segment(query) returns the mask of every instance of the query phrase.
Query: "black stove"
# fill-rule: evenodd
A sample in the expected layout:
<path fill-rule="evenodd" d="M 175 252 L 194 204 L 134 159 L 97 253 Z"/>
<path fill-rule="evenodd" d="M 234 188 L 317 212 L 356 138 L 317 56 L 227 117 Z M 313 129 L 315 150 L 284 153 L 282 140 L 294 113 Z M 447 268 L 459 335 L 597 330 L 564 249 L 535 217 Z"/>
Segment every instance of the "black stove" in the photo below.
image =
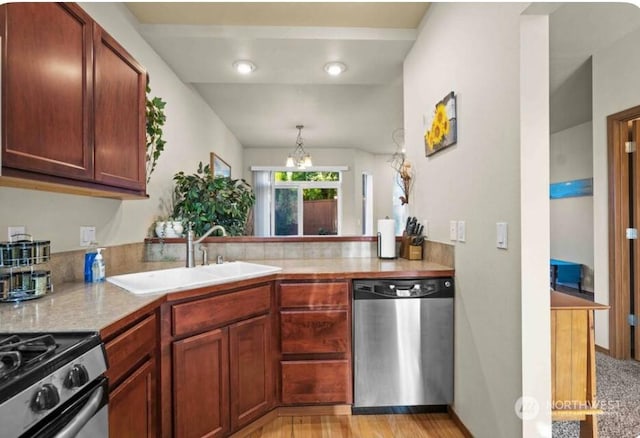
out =
<path fill-rule="evenodd" d="M 40 436 L 48 436 L 48 433 L 37 434 L 32 431 L 43 429 L 43 424 L 48 424 L 79 397 L 97 386 L 105 386 L 99 379 L 106 380 L 103 376 L 107 369 L 106 356 L 102 342 L 98 334 L 94 332 L 66 332 L 62 333 L 34 333 L 0 334 L 0 421 L 3 437 Z M 106 398 L 106 388 L 103 392 Z"/>

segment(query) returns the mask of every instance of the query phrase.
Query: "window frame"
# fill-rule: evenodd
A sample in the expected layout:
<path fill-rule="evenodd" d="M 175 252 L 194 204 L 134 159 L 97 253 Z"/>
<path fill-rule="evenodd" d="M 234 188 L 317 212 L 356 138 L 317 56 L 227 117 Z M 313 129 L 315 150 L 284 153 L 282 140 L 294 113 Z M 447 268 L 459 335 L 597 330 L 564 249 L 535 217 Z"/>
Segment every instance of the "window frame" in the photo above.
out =
<path fill-rule="evenodd" d="M 270 172 L 269 205 L 269 237 L 285 237 L 275 235 L 275 192 L 276 188 L 298 188 L 298 233 L 291 237 L 306 237 L 303 233 L 304 224 L 303 209 L 303 190 L 307 188 L 321 188 L 336 189 L 338 198 L 337 207 L 337 235 L 342 236 L 343 210 L 343 196 L 342 183 L 344 176 L 344 172 L 349 170 L 349 166 L 317 166 L 301 169 L 277 166 L 251 166 L 250 170 L 253 172 L 259 171 L 264 172 Z M 339 175 L 339 181 L 276 181 L 275 176 L 276 172 L 337 172 Z M 316 234 L 307 236 L 320 236 Z"/>
<path fill-rule="evenodd" d="M 275 235 L 275 191 L 279 188 L 297 188 L 297 208 L 298 228 L 296 236 L 300 237 L 309 236 L 318 236 L 318 234 L 308 235 L 304 235 L 304 204 L 303 193 L 304 189 L 311 189 L 315 188 L 322 189 L 336 189 L 337 193 L 337 236 L 342 235 L 342 172 L 338 171 L 339 177 L 339 181 L 276 181 L 275 176 L 276 170 L 271 175 L 272 182 L 271 193 L 271 197 L 274 201 L 270 204 L 270 235 L 273 237 L 283 237 Z M 313 172 L 306 170 L 304 172 Z"/>

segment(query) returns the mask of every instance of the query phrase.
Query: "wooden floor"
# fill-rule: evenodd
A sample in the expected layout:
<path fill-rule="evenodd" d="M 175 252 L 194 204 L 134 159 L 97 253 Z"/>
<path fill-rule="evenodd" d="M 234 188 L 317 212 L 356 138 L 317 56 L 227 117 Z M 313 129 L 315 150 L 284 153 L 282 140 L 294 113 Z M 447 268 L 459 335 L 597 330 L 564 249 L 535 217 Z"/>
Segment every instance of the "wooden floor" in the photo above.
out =
<path fill-rule="evenodd" d="M 333 416 L 303 416 L 293 417 L 289 416 L 279 417 L 275 419 L 261 428 L 246 436 L 252 438 L 344 438 L 348 437 L 371 438 L 462 438 L 465 437 L 446 413 L 440 414 L 416 414 Z"/>

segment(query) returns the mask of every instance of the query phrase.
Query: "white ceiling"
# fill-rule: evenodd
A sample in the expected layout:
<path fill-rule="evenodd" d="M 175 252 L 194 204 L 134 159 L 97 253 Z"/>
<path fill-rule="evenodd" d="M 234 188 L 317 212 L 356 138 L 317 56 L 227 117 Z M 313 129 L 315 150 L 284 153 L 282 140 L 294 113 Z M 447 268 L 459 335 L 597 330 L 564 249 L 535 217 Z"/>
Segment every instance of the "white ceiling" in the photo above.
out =
<path fill-rule="evenodd" d="M 550 16 L 550 86 L 552 94 L 584 64 L 594 53 L 609 46 L 622 37 L 640 26 L 640 8 L 632 4 L 626 3 L 565 3 L 560 5 Z"/>
<path fill-rule="evenodd" d="M 353 147 L 376 153 L 392 153 L 396 148 L 390 136 L 394 130 L 403 126 L 402 64 L 417 35 L 417 28 L 429 3 L 146 3 L 126 3 L 140 23 L 140 33 L 185 82 L 192 84 L 245 147 L 294 147 L 298 124 L 306 125 L 303 134 L 306 148 L 325 147 Z M 594 52 L 609 45 L 637 27 L 640 22 L 640 9 L 633 5 L 620 3 L 535 3 L 529 9 L 544 9 L 550 14 L 550 81 L 552 93 L 574 74 Z M 251 76 L 240 76 L 232 70 L 232 62 L 238 59 L 251 59 L 259 67 Z M 329 77 L 322 69 L 328 61 L 343 61 L 349 69 L 338 78 Z"/>
<path fill-rule="evenodd" d="M 155 4 L 129 3 L 129 7 L 141 23 L 139 29 L 143 36 L 185 83 L 192 84 L 245 147 L 294 147 L 297 133 L 295 125 L 302 124 L 305 148 L 352 147 L 376 153 L 392 153 L 396 150 L 390 134 L 403 126 L 402 64 L 417 35 L 416 29 L 427 7 L 427 3 L 274 3 L 254 4 L 249 10 L 244 3 Z M 238 75 L 231 67 L 237 59 L 251 59 L 258 69 L 249 76 Z M 328 61 L 341 61 L 347 65 L 347 71 L 339 77 L 329 77 L 322 68 Z"/>

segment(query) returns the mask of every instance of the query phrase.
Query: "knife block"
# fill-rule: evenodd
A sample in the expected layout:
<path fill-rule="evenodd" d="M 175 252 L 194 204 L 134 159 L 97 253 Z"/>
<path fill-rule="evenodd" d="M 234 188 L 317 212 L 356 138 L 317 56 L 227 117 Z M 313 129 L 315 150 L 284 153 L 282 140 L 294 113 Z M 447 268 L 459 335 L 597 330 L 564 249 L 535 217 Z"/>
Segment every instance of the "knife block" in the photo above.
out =
<path fill-rule="evenodd" d="M 401 238 L 400 249 L 400 257 L 405 259 L 412 260 L 423 260 L 423 245 L 411 245 L 412 238 L 411 236 L 407 236 L 405 232 Z"/>

